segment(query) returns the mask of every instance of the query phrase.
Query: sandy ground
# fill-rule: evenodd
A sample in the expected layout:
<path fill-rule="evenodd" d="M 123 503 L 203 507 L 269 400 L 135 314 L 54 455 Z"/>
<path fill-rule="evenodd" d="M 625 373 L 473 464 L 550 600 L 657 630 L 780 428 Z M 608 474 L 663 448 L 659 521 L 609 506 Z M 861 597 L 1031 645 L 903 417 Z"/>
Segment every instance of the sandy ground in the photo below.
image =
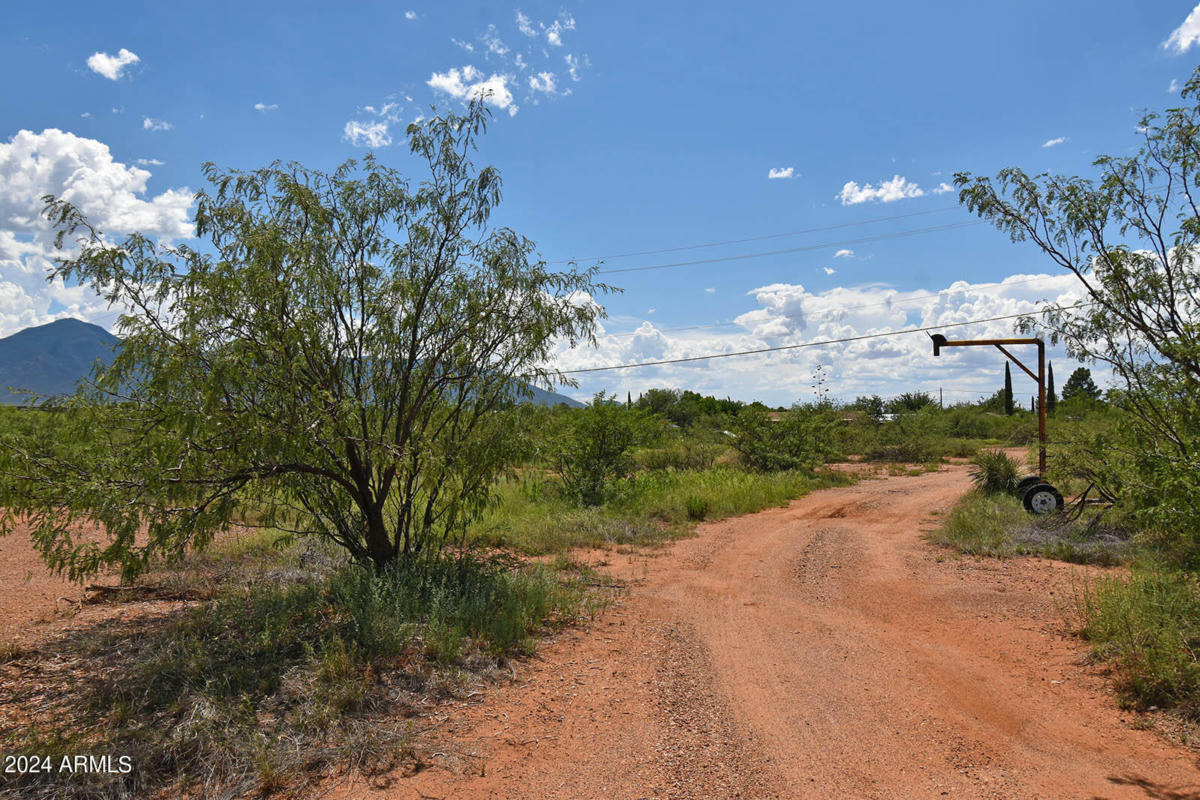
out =
<path fill-rule="evenodd" d="M 893 477 L 815 493 L 783 508 L 708 525 L 658 556 L 608 556 L 607 570 L 633 583 L 628 597 L 592 627 L 555 642 L 518 670 L 518 679 L 467 704 L 445 709 L 439 726 L 443 744 L 433 766 L 416 773 L 342 783 L 331 792 L 337 798 L 1162 798 L 1200 798 L 1200 774 L 1194 752 L 1174 747 L 1153 731 L 1135 729 L 1116 703 L 1101 669 L 1087 664 L 1085 646 L 1067 633 L 1071 588 L 1082 568 L 1044 560 L 981 560 L 948 556 L 921 537 L 968 486 L 965 468 L 957 466 L 916 477 Z"/>
<path fill-rule="evenodd" d="M 50 574 L 30 541 L 27 526 L 17 525 L 12 533 L 0 538 L 0 641 L 26 641 L 32 638 L 41 624 L 70 615 L 78 608 L 84 596 L 84 591 L 80 585 Z M 116 583 L 115 579 L 105 580 L 99 577 L 95 582 Z"/>

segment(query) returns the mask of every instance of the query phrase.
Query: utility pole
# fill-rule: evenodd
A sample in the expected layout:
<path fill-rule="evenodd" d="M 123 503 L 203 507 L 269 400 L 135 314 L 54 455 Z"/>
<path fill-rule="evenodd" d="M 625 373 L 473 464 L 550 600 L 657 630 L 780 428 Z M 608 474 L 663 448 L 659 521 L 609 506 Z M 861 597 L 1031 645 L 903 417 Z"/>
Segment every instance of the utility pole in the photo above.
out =
<path fill-rule="evenodd" d="M 939 408 L 944 408 L 943 401 L 943 391 L 942 387 L 939 387 Z"/>

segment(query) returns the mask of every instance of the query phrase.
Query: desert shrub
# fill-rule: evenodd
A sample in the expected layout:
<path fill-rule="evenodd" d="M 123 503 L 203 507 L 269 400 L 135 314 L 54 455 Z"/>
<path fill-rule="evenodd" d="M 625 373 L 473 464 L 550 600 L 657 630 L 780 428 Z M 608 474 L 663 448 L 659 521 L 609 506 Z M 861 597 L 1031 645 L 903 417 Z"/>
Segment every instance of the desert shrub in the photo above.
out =
<path fill-rule="evenodd" d="M 689 520 L 703 520 L 707 515 L 709 511 L 709 502 L 707 498 L 699 495 L 688 495 L 684 500 L 686 514 Z"/>
<path fill-rule="evenodd" d="M 16 786 L 0 785 L 0 796 L 41 797 L 249 796 L 303 783 L 307 774 L 334 762 L 362 764 L 402 756 L 411 736 L 402 712 L 409 692 L 431 691 L 452 673 L 435 665 L 483 669 L 505 653 L 528 652 L 531 635 L 548 623 L 577 615 L 583 606 L 584 588 L 571 577 L 564 580 L 550 568 L 468 556 L 431 560 L 420 569 L 398 563 L 382 572 L 350 565 L 322 579 L 230 584 L 220 596 L 152 626 L 125 621 L 77 632 L 59 644 L 67 661 L 84 658 L 95 670 L 95 679 L 62 686 L 58 716 L 24 727 L 0 720 L 0 734 L 15 747 L 48 753 L 65 735 L 79 738 L 74 752 L 104 751 L 129 755 L 138 768 L 129 775 L 95 775 L 67 781 L 53 775 L 25 776 Z"/>
<path fill-rule="evenodd" d="M 937 402 L 931 394 L 921 391 L 904 392 L 888 400 L 885 406 L 887 413 L 899 414 L 916 411 L 932 406 Z"/>
<path fill-rule="evenodd" d="M 612 493 L 614 483 L 628 475 L 635 464 L 630 451 L 646 428 L 645 417 L 639 412 L 615 403 L 601 391 L 586 408 L 575 410 L 566 421 L 555 445 L 554 466 L 568 495 L 583 505 L 599 505 Z"/>
<path fill-rule="evenodd" d="M 635 474 L 622 483 L 622 491 L 601 506 L 581 507 L 556 492 L 527 492 L 525 479 L 509 481 L 500 487 L 501 501 L 488 510 L 471 532 L 472 540 L 481 545 L 505 548 L 532 555 L 559 553 L 571 548 L 658 543 L 686 533 L 693 521 L 719 519 L 785 504 L 819 487 L 848 484 L 852 479 L 842 473 L 822 473 L 815 476 L 806 471 L 755 472 L 719 464 L 706 471 L 654 471 Z"/>
<path fill-rule="evenodd" d="M 1084 636 L 1090 640 L 1097 655 L 1112 662 L 1127 700 L 1139 706 L 1176 706 L 1193 718 L 1200 718 L 1200 610 L 1200 586 L 1195 575 L 1149 565 L 1125 577 L 1104 577 L 1083 584 L 1077 589 L 1076 600 Z"/>
<path fill-rule="evenodd" d="M 796 407 L 784 413 L 778 421 L 772 421 L 767 412 L 753 407 L 748 407 L 739 413 L 735 423 L 736 437 L 730 442 L 747 466 L 754 470 L 771 471 L 803 468 L 812 469 L 822 464 L 834 454 L 834 424 L 827 413 L 806 407 Z"/>
<path fill-rule="evenodd" d="M 875 435 L 862 454 L 872 460 L 923 463 L 939 459 L 946 453 L 947 439 L 943 431 L 937 408 L 927 408 L 920 411 L 900 415 L 892 422 L 879 425 L 875 430 Z"/>
<path fill-rule="evenodd" d="M 1006 494 L 1014 492 L 1021 477 L 1018 463 L 1001 450 L 985 450 L 977 453 L 971 460 L 970 476 L 978 489 L 990 494 Z"/>

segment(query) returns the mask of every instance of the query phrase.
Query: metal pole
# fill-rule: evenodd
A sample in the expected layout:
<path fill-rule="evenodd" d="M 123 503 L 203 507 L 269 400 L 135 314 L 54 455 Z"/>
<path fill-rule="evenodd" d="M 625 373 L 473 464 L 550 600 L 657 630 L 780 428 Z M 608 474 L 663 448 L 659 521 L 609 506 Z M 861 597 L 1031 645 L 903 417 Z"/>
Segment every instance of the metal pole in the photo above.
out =
<path fill-rule="evenodd" d="M 1039 477 L 1045 478 L 1046 466 L 1046 395 L 1045 372 L 1045 346 L 1043 341 L 1039 339 L 1037 343 L 1038 353 L 1038 412 L 1039 434 Z"/>

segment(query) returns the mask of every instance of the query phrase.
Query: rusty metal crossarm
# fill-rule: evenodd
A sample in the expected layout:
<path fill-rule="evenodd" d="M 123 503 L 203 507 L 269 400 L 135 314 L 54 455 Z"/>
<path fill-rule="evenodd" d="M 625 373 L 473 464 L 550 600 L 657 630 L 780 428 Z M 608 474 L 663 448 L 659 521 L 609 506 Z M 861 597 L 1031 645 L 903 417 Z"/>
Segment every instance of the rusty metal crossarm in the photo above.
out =
<path fill-rule="evenodd" d="M 1036 382 L 1039 391 L 1038 404 L 1039 438 L 1039 474 L 1044 476 L 1046 469 L 1046 407 L 1045 364 L 1045 345 L 1043 340 L 1036 338 L 1012 338 L 965 340 L 949 340 L 942 334 L 931 334 L 934 356 L 939 356 L 941 347 L 973 346 L 994 346 L 1018 366 Z M 1004 345 L 1028 345 L 1036 345 L 1038 349 L 1038 368 L 1036 373 L 1027 367 L 1015 356 L 1006 349 Z"/>

